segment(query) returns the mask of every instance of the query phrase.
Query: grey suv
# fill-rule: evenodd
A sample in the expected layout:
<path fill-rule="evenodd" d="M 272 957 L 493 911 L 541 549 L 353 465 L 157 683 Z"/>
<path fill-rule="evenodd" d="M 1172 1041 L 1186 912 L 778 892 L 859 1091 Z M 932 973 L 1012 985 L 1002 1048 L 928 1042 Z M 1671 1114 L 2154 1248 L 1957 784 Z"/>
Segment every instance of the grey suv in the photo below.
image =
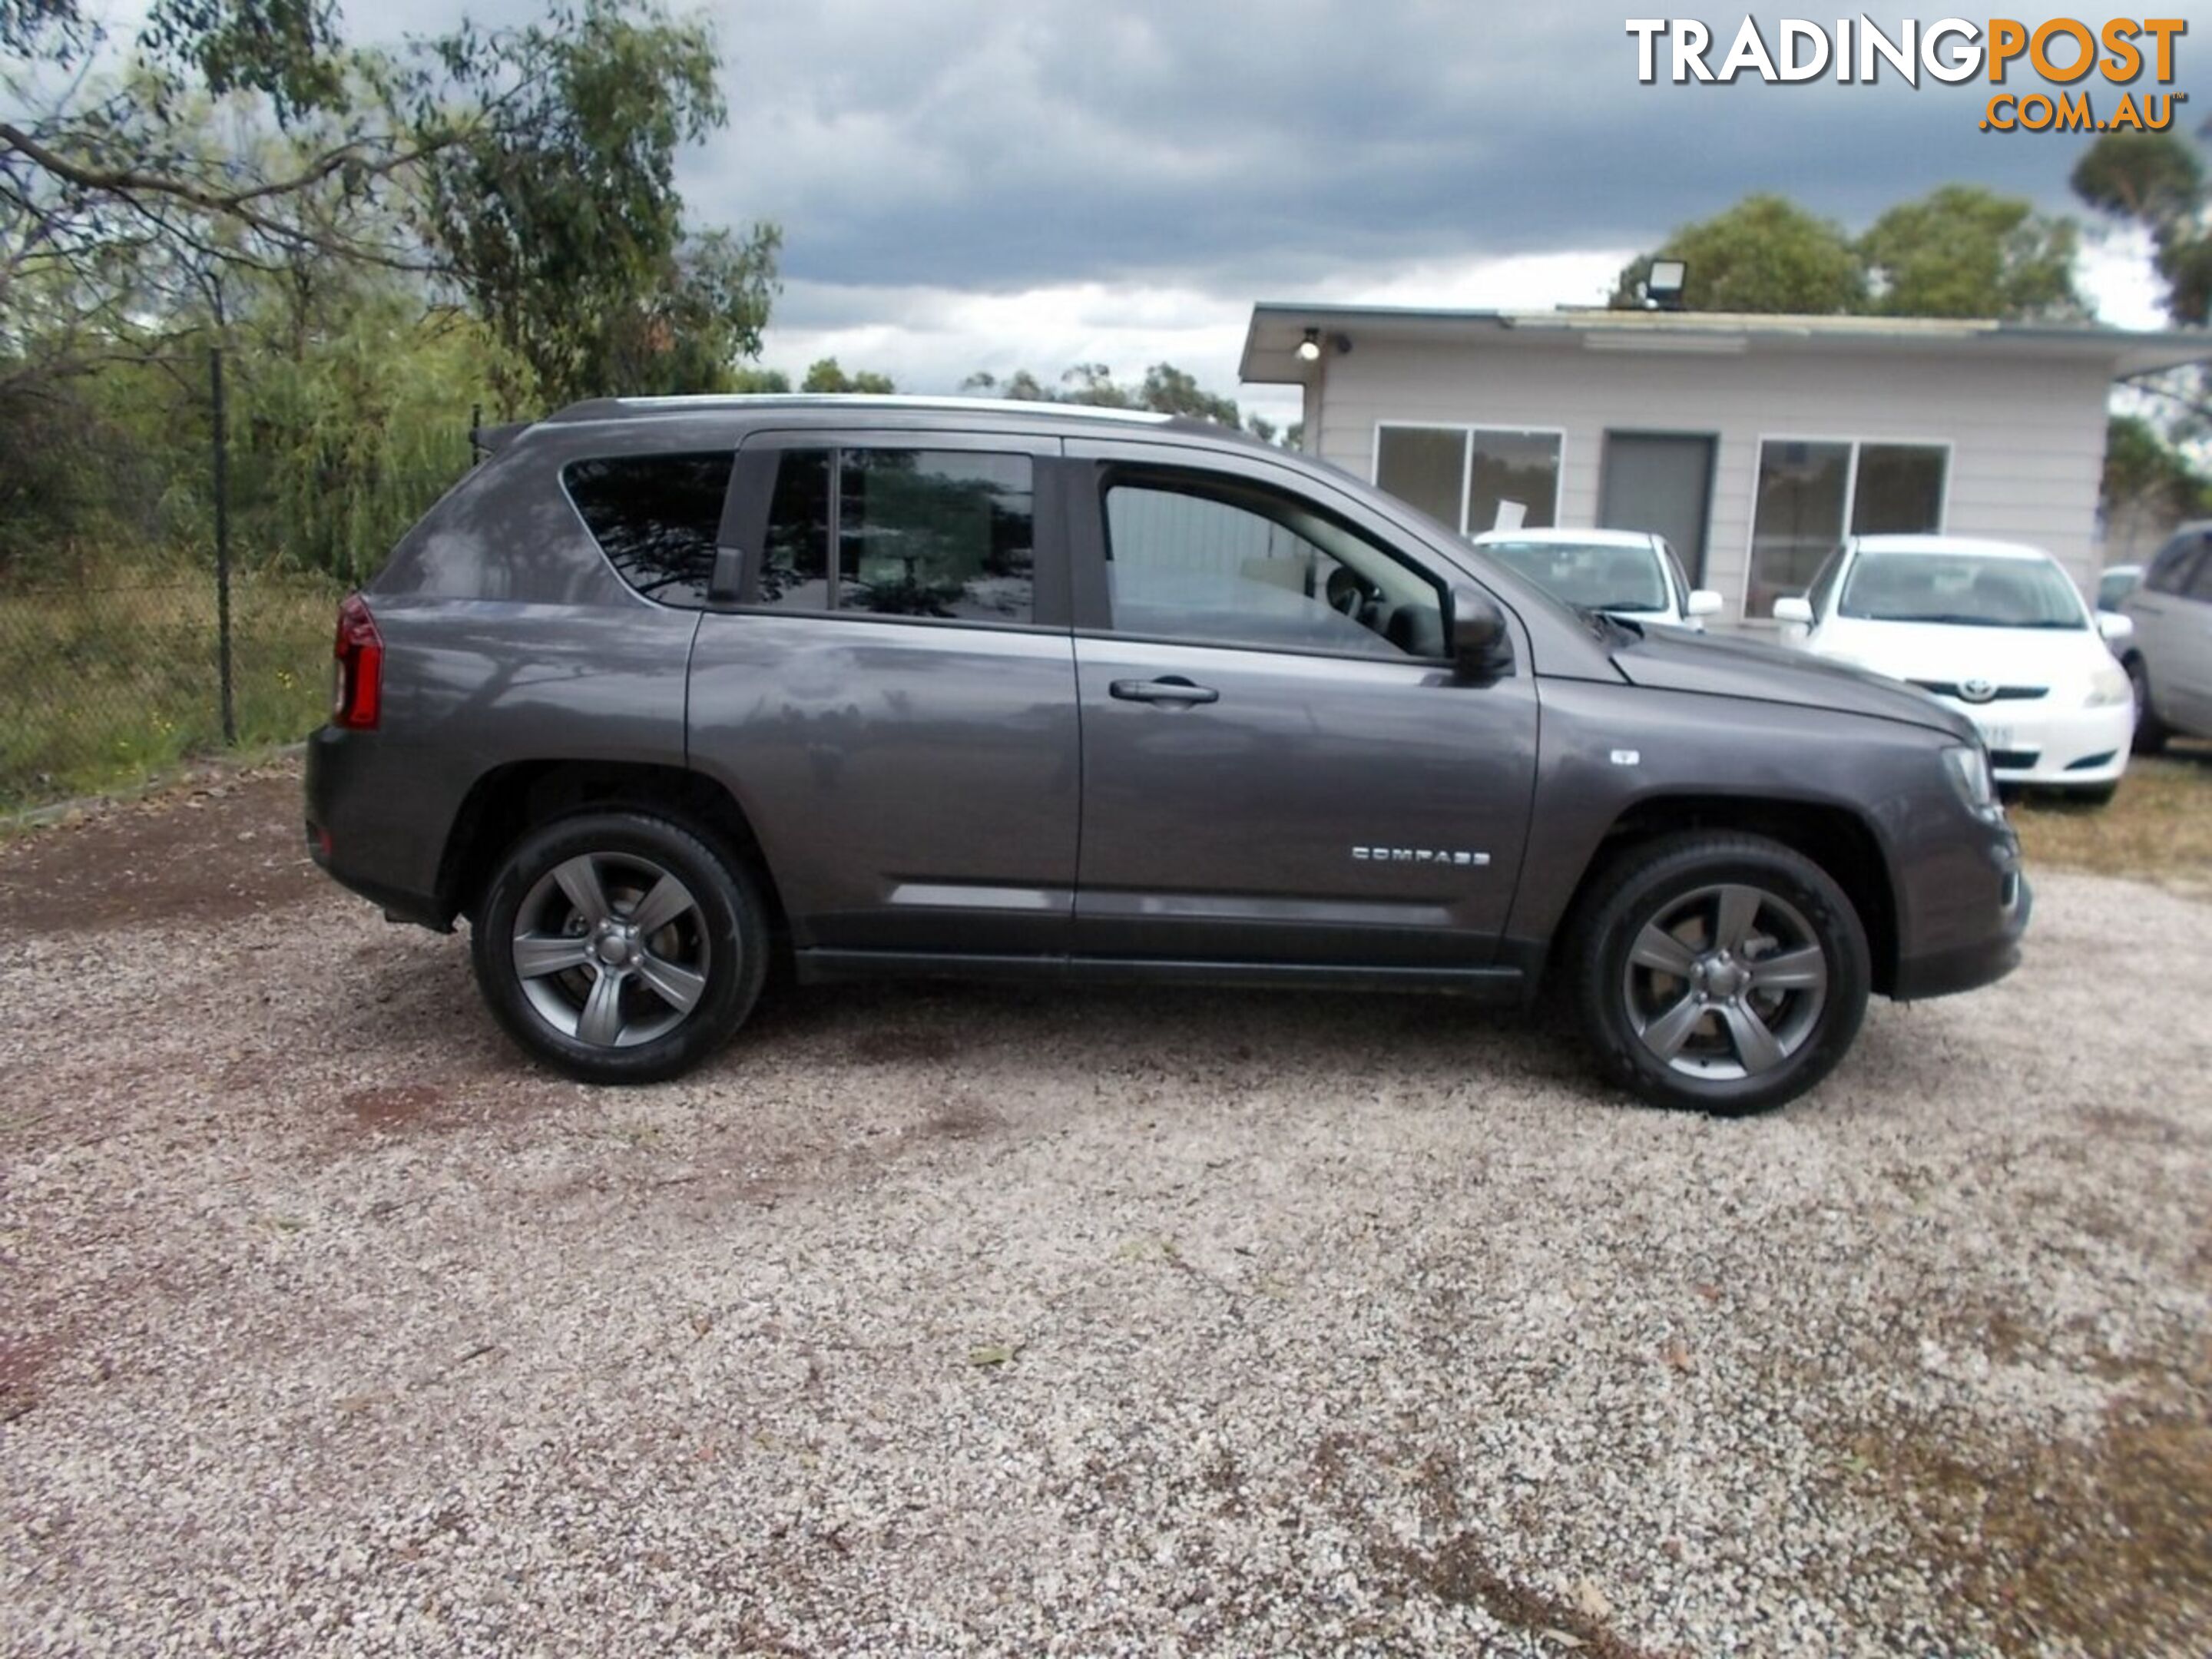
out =
<path fill-rule="evenodd" d="M 1974 727 L 1918 690 L 1755 643 L 1695 638 L 1571 611 L 1416 511 L 1328 467 L 1198 422 L 973 401 L 740 398 L 584 403 L 516 432 L 436 506 L 340 615 L 334 716 L 310 744 L 306 821 L 314 857 L 396 918 L 443 928 L 468 917 L 479 985 L 495 1018 L 526 1048 L 572 1076 L 610 1083 L 665 1078 L 698 1062 L 744 1021 L 776 955 L 805 983 L 912 974 L 1429 989 L 1527 1005 L 1547 979 L 1572 1002 L 1607 1073 L 1651 1101 L 1740 1112 L 1780 1103 L 1815 1084 L 1850 1045 L 1869 993 L 1918 999 L 1988 983 L 2015 964 L 2029 897 Z"/>

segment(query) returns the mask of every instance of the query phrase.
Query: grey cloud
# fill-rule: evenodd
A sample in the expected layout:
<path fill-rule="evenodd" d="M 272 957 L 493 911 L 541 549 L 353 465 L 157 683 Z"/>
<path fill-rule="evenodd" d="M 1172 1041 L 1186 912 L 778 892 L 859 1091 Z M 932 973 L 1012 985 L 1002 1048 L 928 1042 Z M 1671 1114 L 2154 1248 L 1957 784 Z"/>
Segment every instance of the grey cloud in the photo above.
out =
<path fill-rule="evenodd" d="M 726 27 L 733 125 L 684 172 L 686 191 L 703 217 L 774 216 L 786 226 L 788 270 L 810 283 L 1012 289 L 1076 280 L 1176 282 L 1245 294 L 1293 292 L 1326 273 L 1434 258 L 1648 243 L 1756 188 L 1778 190 L 1855 225 L 1895 201 L 1954 179 L 1975 179 L 2065 207 L 2065 178 L 2082 138 L 1977 131 L 1985 86 L 1638 86 L 1622 9 L 1582 4 L 1515 9 L 1389 0 L 1356 9 L 1304 3 L 1097 6 L 945 0 L 924 7 L 845 0 L 820 8 L 745 8 Z M 1738 18 L 1706 16 L 1724 40 Z"/>

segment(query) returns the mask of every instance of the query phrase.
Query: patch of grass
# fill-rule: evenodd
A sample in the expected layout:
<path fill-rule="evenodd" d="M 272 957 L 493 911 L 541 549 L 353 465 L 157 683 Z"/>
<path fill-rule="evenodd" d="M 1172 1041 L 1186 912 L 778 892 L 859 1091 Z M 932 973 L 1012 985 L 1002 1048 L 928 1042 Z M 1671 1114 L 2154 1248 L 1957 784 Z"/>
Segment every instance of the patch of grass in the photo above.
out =
<path fill-rule="evenodd" d="M 0 811 L 105 791 L 138 781 L 222 746 L 216 593 L 212 576 L 204 571 L 156 567 L 103 572 L 94 583 L 0 588 Z M 323 717 L 337 585 L 321 577 L 242 572 L 232 582 L 233 696 L 240 748 L 296 741 Z"/>
<path fill-rule="evenodd" d="M 2212 744 L 2176 742 L 2164 757 L 2132 759 L 2112 802 L 2103 807 L 2032 793 L 2007 809 L 2021 836 L 2031 872 L 2038 866 L 2065 866 L 2160 882 L 2191 892 L 2212 891 Z"/>

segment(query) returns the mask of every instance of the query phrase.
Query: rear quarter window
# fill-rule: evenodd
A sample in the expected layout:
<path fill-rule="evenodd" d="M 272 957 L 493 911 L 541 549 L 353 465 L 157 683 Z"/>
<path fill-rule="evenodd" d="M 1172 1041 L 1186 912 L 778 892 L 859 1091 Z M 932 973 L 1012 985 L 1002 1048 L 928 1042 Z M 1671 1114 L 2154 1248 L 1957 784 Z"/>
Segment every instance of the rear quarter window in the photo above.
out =
<path fill-rule="evenodd" d="M 563 484 L 585 525 L 624 581 L 641 594 L 669 605 L 702 609 L 707 600 L 733 457 L 729 452 L 598 458 L 572 462 L 562 471 Z"/>

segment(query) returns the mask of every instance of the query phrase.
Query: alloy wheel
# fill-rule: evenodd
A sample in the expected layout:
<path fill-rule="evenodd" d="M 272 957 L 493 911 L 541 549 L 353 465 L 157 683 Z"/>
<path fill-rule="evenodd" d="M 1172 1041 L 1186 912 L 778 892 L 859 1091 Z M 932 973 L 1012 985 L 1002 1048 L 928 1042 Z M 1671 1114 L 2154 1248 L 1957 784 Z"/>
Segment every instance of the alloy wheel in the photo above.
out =
<path fill-rule="evenodd" d="M 1795 906 L 1764 888 L 1739 882 L 1704 886 L 1666 902 L 1637 933 L 1629 952 L 1621 987 L 1630 1025 L 1649 1052 L 1678 1073 L 1711 1081 L 1755 1077 L 1780 1066 L 1810 1038 L 1826 1004 L 1830 975 L 1826 954 L 1811 925 Z"/>
<path fill-rule="evenodd" d="M 707 988 L 712 958 L 704 920 L 694 894 L 677 877 L 650 860 L 632 853 L 581 854 L 556 866 L 536 882 L 516 912 L 512 943 L 513 971 L 530 1004 L 551 1029 L 578 1042 L 602 1048 L 626 1048 L 653 1041 L 673 1030 L 697 1006 Z"/>

